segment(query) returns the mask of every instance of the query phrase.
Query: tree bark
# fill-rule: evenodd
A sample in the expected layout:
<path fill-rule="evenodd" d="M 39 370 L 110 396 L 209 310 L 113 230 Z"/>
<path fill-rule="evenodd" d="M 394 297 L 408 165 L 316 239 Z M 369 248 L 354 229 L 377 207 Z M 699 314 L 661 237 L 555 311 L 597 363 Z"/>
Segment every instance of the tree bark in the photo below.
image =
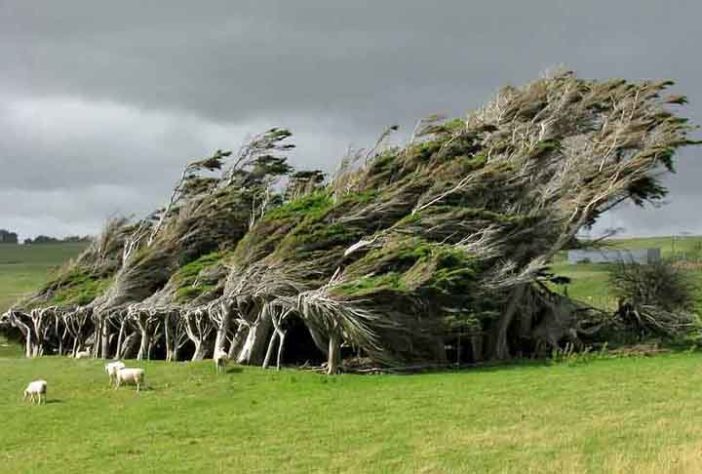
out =
<path fill-rule="evenodd" d="M 196 340 L 198 341 L 193 341 L 195 345 L 195 351 L 190 361 L 200 361 L 204 360 L 205 356 L 206 356 L 207 348 L 204 340 Z"/>
<path fill-rule="evenodd" d="M 266 344 L 271 327 L 271 322 L 270 315 L 264 312 L 256 324 L 252 325 L 249 329 L 246 339 L 237 359 L 237 363 L 244 364 L 258 365 L 263 362 L 264 352 L 266 348 Z"/>
<path fill-rule="evenodd" d="M 108 320 L 106 315 L 105 317 L 101 318 L 101 342 L 100 355 L 103 359 L 107 359 L 109 356 L 109 328 L 110 324 Z"/>
<path fill-rule="evenodd" d="M 220 305 L 220 316 L 217 322 L 217 331 L 215 340 L 214 351 L 215 354 L 222 353 L 226 353 L 225 347 L 226 345 L 231 326 L 231 309 L 230 305 L 224 303 Z"/>
<path fill-rule="evenodd" d="M 328 348 L 328 353 L 327 374 L 330 375 L 336 374 L 339 372 L 340 360 L 340 348 L 341 342 L 340 337 L 337 331 L 332 331 L 329 337 Z"/>
<path fill-rule="evenodd" d="M 278 350 L 277 357 L 276 369 L 279 371 L 281 368 L 282 358 L 286 333 L 285 331 L 282 331 L 279 336 Z"/>
<path fill-rule="evenodd" d="M 510 293 L 509 301 L 507 307 L 499 319 L 497 324 L 494 349 L 493 354 L 493 359 L 500 360 L 506 360 L 510 358 L 510 353 L 507 338 L 508 329 L 516 313 L 524 294 L 526 288 L 526 284 L 518 284 Z"/>
<path fill-rule="evenodd" d="M 173 314 L 169 313 L 170 314 L 166 314 L 164 322 L 164 331 L 166 347 L 166 361 L 171 362 L 175 360 L 176 356 L 176 352 L 175 327 Z"/>
<path fill-rule="evenodd" d="M 479 362 L 483 360 L 483 335 L 473 335 L 470 339 L 472 349 L 473 357 L 473 362 Z"/>
<path fill-rule="evenodd" d="M 138 336 L 138 332 L 133 332 L 126 337 L 123 343 L 122 353 L 120 358 L 129 358 L 134 353 L 134 349 L 136 345 Z"/>
<path fill-rule="evenodd" d="M 117 346 L 115 352 L 115 358 L 120 359 L 122 356 L 122 350 L 124 339 L 125 328 L 126 322 L 126 317 L 123 317 L 120 326 L 120 330 L 118 335 Z"/>
<path fill-rule="evenodd" d="M 101 345 L 102 337 L 102 328 L 105 323 L 103 318 L 97 315 L 95 315 L 93 319 L 94 325 L 94 343 L 91 349 L 93 359 L 101 356 L 100 351 L 102 344 Z"/>
<path fill-rule="evenodd" d="M 140 328 L 140 344 L 139 351 L 137 355 L 137 360 L 143 360 L 148 357 L 148 353 L 150 342 L 150 336 L 146 328 Z"/>
<path fill-rule="evenodd" d="M 267 369 L 269 366 L 271 357 L 273 353 L 273 349 L 278 338 L 278 332 L 274 330 L 271 335 L 270 339 L 262 367 L 262 368 Z"/>
<path fill-rule="evenodd" d="M 229 360 L 234 360 L 241 351 L 242 348 L 248 334 L 248 327 L 242 324 L 241 323 L 238 327 L 232 340 L 229 348 L 228 355 Z"/>

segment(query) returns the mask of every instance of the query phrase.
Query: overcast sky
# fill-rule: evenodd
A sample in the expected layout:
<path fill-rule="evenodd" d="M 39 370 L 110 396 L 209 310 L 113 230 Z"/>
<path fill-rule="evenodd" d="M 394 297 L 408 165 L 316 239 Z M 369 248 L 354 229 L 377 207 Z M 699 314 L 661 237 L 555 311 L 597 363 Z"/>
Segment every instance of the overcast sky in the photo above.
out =
<path fill-rule="evenodd" d="M 24 238 L 41 233 L 55 235 L 97 233 L 105 219 L 116 214 L 139 216 L 164 202 L 185 161 L 206 156 L 216 149 L 236 149 L 248 136 L 275 125 L 291 128 L 298 146 L 292 163 L 331 171 L 349 146 L 370 146 L 385 126 L 396 123 L 410 131 L 417 119 L 432 113 L 462 115 L 488 100 L 504 83 L 518 85 L 538 77 L 547 68 L 563 65 L 588 78 L 673 79 L 692 102 L 683 112 L 697 123 L 702 122 L 702 65 L 697 50 L 702 43 L 701 0 L 559 1 L 390 1 L 330 0 L 308 1 L 72 1 L 0 0 L 0 226 L 18 231 Z M 699 207 L 702 201 L 700 150 L 688 149 L 679 156 L 678 174 L 667 180 L 671 193 L 664 207 L 642 211 L 625 208 L 604 217 L 598 228 L 623 227 L 630 236 L 702 231 Z"/>

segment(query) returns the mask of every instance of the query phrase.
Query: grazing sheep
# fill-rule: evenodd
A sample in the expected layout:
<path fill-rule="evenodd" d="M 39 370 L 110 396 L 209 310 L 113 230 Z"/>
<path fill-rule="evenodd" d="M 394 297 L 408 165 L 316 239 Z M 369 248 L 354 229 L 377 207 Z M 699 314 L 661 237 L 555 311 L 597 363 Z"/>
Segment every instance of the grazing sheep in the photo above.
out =
<path fill-rule="evenodd" d="M 122 368 L 116 371 L 115 382 L 115 388 L 119 388 L 121 385 L 123 383 L 136 385 L 136 391 L 139 392 L 141 387 L 144 383 L 145 373 L 144 369 L 136 368 Z"/>
<path fill-rule="evenodd" d="M 91 352 L 88 350 L 83 350 L 85 351 L 80 351 L 76 353 L 75 358 L 78 359 L 88 358 L 91 356 Z"/>
<path fill-rule="evenodd" d="M 110 386 L 111 386 L 115 383 L 117 372 L 121 369 L 127 367 L 124 363 L 120 361 L 115 361 L 105 364 L 105 370 L 109 378 Z"/>
<path fill-rule="evenodd" d="M 43 380 L 38 380 L 30 383 L 28 385 L 24 392 L 23 400 L 25 400 L 29 397 L 30 401 L 34 403 L 36 399 L 36 404 L 46 403 L 47 382 Z"/>
<path fill-rule="evenodd" d="M 213 358 L 217 372 L 224 371 L 229 360 L 227 353 L 223 351 L 219 351 L 214 354 Z"/>

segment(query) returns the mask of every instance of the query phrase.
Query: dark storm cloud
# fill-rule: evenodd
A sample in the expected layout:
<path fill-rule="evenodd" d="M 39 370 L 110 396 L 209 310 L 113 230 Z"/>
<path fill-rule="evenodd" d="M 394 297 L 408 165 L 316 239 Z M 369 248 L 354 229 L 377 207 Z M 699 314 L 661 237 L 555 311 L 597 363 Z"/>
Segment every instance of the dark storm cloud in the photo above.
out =
<path fill-rule="evenodd" d="M 219 148 L 236 148 L 247 135 L 276 124 L 293 128 L 299 148 L 293 160 L 297 163 L 331 170 L 348 145 L 368 145 L 385 125 L 398 122 L 408 130 L 417 118 L 435 112 L 459 115 L 483 103 L 504 83 L 520 84 L 537 76 L 544 68 L 564 64 L 587 77 L 674 78 L 693 103 L 685 112 L 698 122 L 702 119 L 702 65 L 687 54 L 702 38 L 697 21 L 702 10 L 700 2 L 608 1 L 571 2 L 359 1 L 212 1 L 106 2 L 84 1 L 0 1 L 0 227 L 12 226 L 24 233 L 95 231 L 105 217 L 116 212 L 142 213 L 159 202 L 175 178 L 181 163 Z M 687 219 L 700 197 L 696 184 L 702 168 L 689 151 L 681 157 L 678 175 L 667 181 L 673 192 L 665 209 L 643 213 L 624 208 L 601 223 L 626 227 L 629 232 L 665 233 L 687 230 L 702 232 L 702 225 Z"/>

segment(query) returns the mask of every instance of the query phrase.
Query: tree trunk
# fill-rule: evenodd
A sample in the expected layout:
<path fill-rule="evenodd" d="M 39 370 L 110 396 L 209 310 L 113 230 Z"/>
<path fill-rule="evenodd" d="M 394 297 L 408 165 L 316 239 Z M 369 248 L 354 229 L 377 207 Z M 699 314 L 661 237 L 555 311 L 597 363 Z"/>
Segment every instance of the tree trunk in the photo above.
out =
<path fill-rule="evenodd" d="M 526 288 L 526 284 L 520 284 L 511 291 L 508 304 L 506 310 L 501 316 L 497 324 L 494 349 L 493 354 L 493 359 L 502 360 L 506 360 L 510 358 L 510 353 L 507 338 L 508 329 L 516 313 L 524 294 Z"/>
<path fill-rule="evenodd" d="M 282 331 L 279 335 L 278 351 L 277 356 L 277 362 L 276 367 L 278 371 L 281 369 L 282 358 L 286 333 L 285 331 Z"/>
<path fill-rule="evenodd" d="M 266 353 L 262 367 L 266 370 L 269 366 L 271 357 L 273 353 L 273 349 L 278 338 L 278 334 L 276 330 L 272 331 L 272 332 Z"/>
<path fill-rule="evenodd" d="M 247 335 L 247 338 L 237 359 L 237 363 L 242 364 L 246 364 L 257 365 L 263 363 L 264 352 L 266 348 L 266 344 L 271 327 L 271 322 L 270 315 L 263 313 L 257 324 L 251 326 Z"/>
<path fill-rule="evenodd" d="M 120 324 L 120 330 L 118 335 L 117 346 L 115 352 L 115 358 L 118 359 L 122 357 L 122 351 L 124 339 L 125 327 L 126 322 L 126 318 L 123 318 Z"/>
<path fill-rule="evenodd" d="M 336 331 L 332 331 L 329 338 L 328 351 L 328 355 L 327 374 L 330 375 L 337 374 L 339 370 L 340 360 L 340 345 L 341 343 L 339 335 Z"/>
<path fill-rule="evenodd" d="M 139 351 L 137 355 L 137 360 L 143 360 L 148 357 L 148 353 L 150 342 L 150 336 L 146 328 L 142 328 L 140 331 L 141 336 L 140 340 L 140 344 Z"/>
<path fill-rule="evenodd" d="M 150 338 L 147 351 L 147 360 L 152 360 L 153 350 L 157 343 L 160 335 L 156 335 L 155 337 Z"/>
<path fill-rule="evenodd" d="M 101 325 L 102 325 L 101 332 L 101 346 L 100 355 L 103 359 L 107 359 L 109 356 L 109 328 L 110 324 L 106 318 L 102 318 Z"/>
<path fill-rule="evenodd" d="M 25 338 L 25 357 L 31 358 L 34 352 L 32 339 L 33 339 L 31 327 L 27 324 L 20 320 L 20 316 L 14 315 L 11 321 L 12 325 L 18 329 Z"/>
<path fill-rule="evenodd" d="M 175 360 L 176 354 L 176 349 L 175 347 L 177 343 L 175 339 L 175 328 L 173 323 L 173 319 L 171 314 L 166 314 L 164 322 L 164 330 L 166 349 L 166 361 L 171 362 Z"/>
<path fill-rule="evenodd" d="M 122 353 L 120 358 L 129 358 L 134 353 L 134 349 L 137 343 L 138 333 L 134 332 L 134 333 L 128 335 L 125 339 L 123 343 Z"/>
<path fill-rule="evenodd" d="M 96 315 L 94 320 L 95 324 L 94 329 L 94 343 L 92 349 L 92 357 L 97 358 L 101 356 L 100 351 L 102 344 L 101 345 L 102 337 L 102 329 L 104 324 L 106 324 L 105 319 Z"/>
<path fill-rule="evenodd" d="M 229 360 L 234 360 L 241 351 L 242 348 L 248 334 L 248 327 L 242 324 L 240 324 L 237 329 L 235 334 L 233 338 L 229 349 L 228 356 Z"/>
<path fill-rule="evenodd" d="M 221 313 L 221 318 L 218 322 L 217 332 L 215 340 L 214 351 L 215 354 L 222 353 L 226 353 L 225 347 L 226 345 L 231 326 L 231 307 L 227 304 L 222 304 L 220 309 Z"/>
<path fill-rule="evenodd" d="M 473 357 L 473 361 L 478 362 L 482 361 L 483 357 L 483 335 L 473 335 L 470 339 L 472 349 Z"/>
<path fill-rule="evenodd" d="M 25 342 L 25 354 L 27 358 L 32 358 L 34 352 L 33 348 L 31 331 L 27 330 L 25 334 L 26 341 Z"/>
<path fill-rule="evenodd" d="M 36 309 L 31 311 L 32 328 L 31 328 L 34 332 L 34 340 L 32 350 L 32 357 L 40 357 L 43 353 L 43 347 L 44 343 L 43 336 L 43 330 L 45 314 L 44 310 L 38 310 Z"/>
<path fill-rule="evenodd" d="M 204 341 L 200 340 L 201 341 L 196 341 L 194 342 L 195 346 L 195 351 L 191 359 L 191 361 L 200 361 L 204 360 L 207 351 L 206 350 L 206 345 Z"/>

